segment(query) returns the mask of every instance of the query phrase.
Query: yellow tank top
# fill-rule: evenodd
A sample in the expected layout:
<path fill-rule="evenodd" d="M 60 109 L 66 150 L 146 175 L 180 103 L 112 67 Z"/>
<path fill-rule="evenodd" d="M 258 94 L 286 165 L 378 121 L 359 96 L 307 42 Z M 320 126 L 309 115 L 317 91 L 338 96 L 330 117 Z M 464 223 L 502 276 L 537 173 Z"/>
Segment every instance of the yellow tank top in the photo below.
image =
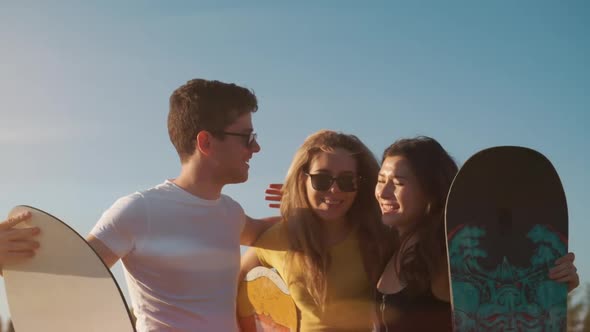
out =
<path fill-rule="evenodd" d="M 304 271 L 298 266 L 285 267 L 285 257 L 288 243 L 283 223 L 278 223 L 272 227 L 260 237 L 254 246 L 264 248 L 256 248 L 256 252 L 261 263 L 265 266 L 275 268 L 288 285 L 290 293 L 301 313 L 300 331 L 325 331 L 337 329 L 345 329 L 353 331 L 372 331 L 372 320 L 375 311 L 373 301 L 375 286 L 370 283 L 364 268 L 355 231 L 350 233 L 346 239 L 330 248 L 331 262 L 327 278 L 327 301 L 323 311 L 315 304 L 310 294 L 302 283 Z"/>

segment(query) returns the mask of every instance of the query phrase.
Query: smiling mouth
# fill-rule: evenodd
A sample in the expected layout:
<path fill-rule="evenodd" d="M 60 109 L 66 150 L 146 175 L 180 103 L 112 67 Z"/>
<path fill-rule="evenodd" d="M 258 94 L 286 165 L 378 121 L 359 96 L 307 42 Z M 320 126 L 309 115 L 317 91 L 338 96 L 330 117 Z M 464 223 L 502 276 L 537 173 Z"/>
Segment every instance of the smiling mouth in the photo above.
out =
<path fill-rule="evenodd" d="M 382 213 L 386 214 L 390 214 L 395 213 L 399 210 L 399 206 L 391 204 L 381 204 L 381 207 Z"/>
<path fill-rule="evenodd" d="M 343 200 L 332 199 L 328 198 L 325 198 L 321 201 L 325 204 L 329 206 L 337 206 L 343 203 Z"/>

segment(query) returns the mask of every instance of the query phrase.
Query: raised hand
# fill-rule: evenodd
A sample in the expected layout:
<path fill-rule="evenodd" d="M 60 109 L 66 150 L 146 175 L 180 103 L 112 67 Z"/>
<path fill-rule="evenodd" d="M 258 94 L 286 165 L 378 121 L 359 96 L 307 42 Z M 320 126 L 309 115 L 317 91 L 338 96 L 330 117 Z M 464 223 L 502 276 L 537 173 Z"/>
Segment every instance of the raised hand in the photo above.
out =
<path fill-rule="evenodd" d="M 282 196 L 282 192 L 281 190 L 283 185 L 281 184 L 270 184 L 268 188 L 265 191 L 266 197 L 265 195 L 265 200 L 273 202 L 280 202 L 278 203 L 269 203 L 268 207 L 275 208 L 280 208 L 280 203 Z"/>

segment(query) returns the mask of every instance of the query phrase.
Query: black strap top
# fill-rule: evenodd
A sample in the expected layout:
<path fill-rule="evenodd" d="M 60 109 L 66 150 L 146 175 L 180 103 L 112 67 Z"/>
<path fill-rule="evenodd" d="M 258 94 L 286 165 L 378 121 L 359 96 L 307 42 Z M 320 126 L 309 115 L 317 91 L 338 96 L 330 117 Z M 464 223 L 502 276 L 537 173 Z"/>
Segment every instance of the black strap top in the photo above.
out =
<path fill-rule="evenodd" d="M 386 294 L 376 291 L 376 296 L 379 324 L 377 331 L 393 332 L 396 331 L 419 332 L 434 331 L 452 331 L 452 319 L 450 303 L 441 300 L 435 297 L 430 289 L 425 293 L 417 295 L 412 295 L 405 289 L 397 293 Z"/>

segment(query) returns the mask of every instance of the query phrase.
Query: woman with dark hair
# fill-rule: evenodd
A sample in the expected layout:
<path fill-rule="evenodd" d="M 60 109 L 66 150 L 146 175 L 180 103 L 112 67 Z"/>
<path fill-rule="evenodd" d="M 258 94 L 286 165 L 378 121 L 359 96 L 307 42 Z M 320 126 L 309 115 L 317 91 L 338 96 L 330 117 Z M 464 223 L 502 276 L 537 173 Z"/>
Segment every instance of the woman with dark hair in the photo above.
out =
<path fill-rule="evenodd" d="M 383 331 L 452 331 L 445 238 L 444 217 L 444 207 L 447 194 L 458 168 L 454 161 L 436 140 L 428 137 L 418 137 L 410 139 L 401 139 L 391 145 L 384 151 L 375 191 L 375 195 L 382 211 L 382 222 L 396 231 L 399 238 L 395 251 L 385 268 L 377 285 L 377 300 L 379 304 L 379 321 Z"/>
<path fill-rule="evenodd" d="M 385 149 L 375 191 L 376 198 L 381 208 L 383 223 L 391 227 L 397 235 L 396 247 L 377 284 L 378 322 L 378 331 L 452 331 L 452 320 L 450 300 L 449 274 L 446 253 L 446 240 L 444 218 L 445 202 L 452 182 L 458 171 L 457 164 L 439 143 L 430 137 L 421 136 L 416 138 L 400 139 Z M 567 282 L 569 291 L 578 286 L 579 280 L 573 261 L 574 255 L 570 253 L 558 260 L 557 265 L 551 272 L 550 277 L 561 282 Z"/>

